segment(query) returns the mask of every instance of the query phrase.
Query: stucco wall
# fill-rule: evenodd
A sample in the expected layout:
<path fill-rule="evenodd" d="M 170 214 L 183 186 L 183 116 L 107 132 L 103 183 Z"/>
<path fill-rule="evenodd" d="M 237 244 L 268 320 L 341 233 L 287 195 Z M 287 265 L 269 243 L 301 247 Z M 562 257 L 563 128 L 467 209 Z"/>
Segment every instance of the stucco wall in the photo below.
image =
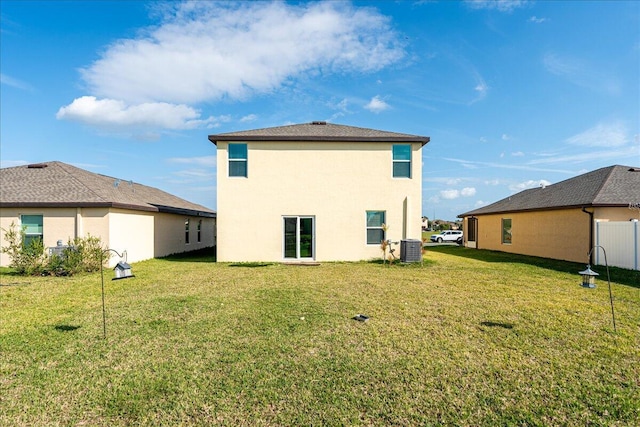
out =
<path fill-rule="evenodd" d="M 154 212 L 147 212 L 133 211 L 118 209 L 111 209 L 109 213 L 109 248 L 113 249 L 120 253 L 127 252 L 127 262 L 136 262 L 154 257 Z M 114 254 L 111 264 L 114 259 L 118 260 Z"/>
<path fill-rule="evenodd" d="M 248 143 L 248 178 L 228 177 L 227 143 L 219 142 L 218 147 L 217 183 L 218 261 L 283 261 L 283 215 L 313 216 L 315 221 L 315 259 L 319 261 L 368 259 L 381 256 L 379 244 L 366 245 L 366 210 L 386 210 L 386 222 L 389 226 L 387 239 L 421 238 L 421 143 L 412 143 L 412 178 L 392 178 L 392 143 L 266 142 Z"/>
<path fill-rule="evenodd" d="M 76 237 L 86 237 L 87 233 L 101 238 L 104 243 L 108 245 L 108 221 L 106 215 L 108 211 L 104 208 L 1 208 L 0 213 L 0 237 L 1 246 L 6 246 L 5 231 L 9 229 L 12 222 L 17 226 L 21 226 L 20 219 L 21 215 L 43 215 L 43 241 L 45 248 L 56 246 L 59 239 L 65 244 Z M 0 266 L 8 266 L 10 262 L 9 256 L 0 252 Z"/>
<path fill-rule="evenodd" d="M 589 239 L 590 217 L 579 209 L 569 209 L 534 212 L 529 212 L 487 215 L 478 216 L 478 230 L 476 243 L 478 249 L 487 249 L 555 259 L 582 262 L 589 249 Z M 512 244 L 502 244 L 502 218 L 512 219 Z M 467 218 L 465 218 L 465 228 L 467 225 Z"/>
<path fill-rule="evenodd" d="M 193 217 L 163 213 L 159 213 L 155 215 L 155 227 L 154 250 L 156 258 L 172 254 L 201 249 L 215 246 L 216 218 Z M 185 219 L 190 218 L 190 235 L 189 244 L 185 244 Z M 198 221 L 202 221 L 201 242 L 197 242 L 197 229 Z"/>
<path fill-rule="evenodd" d="M 45 247 L 54 247 L 60 239 L 65 244 L 76 237 L 85 237 L 89 235 L 100 238 L 104 247 L 113 249 L 121 253 L 127 250 L 127 261 L 133 262 L 174 253 L 189 251 L 215 245 L 215 218 L 188 217 L 192 219 L 191 234 L 191 245 L 185 245 L 184 221 L 187 217 L 182 215 L 103 208 L 3 208 L 0 212 L 0 227 L 4 230 L 9 229 L 12 222 L 20 226 L 20 215 L 43 215 L 43 234 Z M 197 243 L 197 223 L 199 219 L 203 219 L 202 242 Z M 10 260 L 6 254 L 0 252 L 0 266 L 9 266 Z M 0 229 L 0 238 L 1 246 L 6 246 L 5 232 Z M 120 259 L 113 254 L 109 264 L 113 266 Z"/>

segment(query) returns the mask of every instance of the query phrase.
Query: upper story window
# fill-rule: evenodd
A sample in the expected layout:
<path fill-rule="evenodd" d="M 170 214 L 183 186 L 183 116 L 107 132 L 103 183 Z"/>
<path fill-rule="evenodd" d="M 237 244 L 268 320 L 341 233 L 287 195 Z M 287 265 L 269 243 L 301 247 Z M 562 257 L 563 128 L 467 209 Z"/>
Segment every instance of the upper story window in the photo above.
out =
<path fill-rule="evenodd" d="M 33 240 L 39 239 L 43 242 L 43 215 L 21 215 L 21 225 L 25 231 L 23 245 L 27 248 Z"/>
<path fill-rule="evenodd" d="M 367 244 L 380 244 L 385 238 L 385 231 L 384 227 L 385 221 L 385 211 L 366 211 L 366 226 Z"/>
<path fill-rule="evenodd" d="M 411 144 L 395 144 L 392 146 L 393 154 L 393 177 L 407 178 L 411 178 Z"/>
<path fill-rule="evenodd" d="M 229 143 L 228 147 L 229 163 L 229 177 L 247 177 L 248 152 L 246 143 Z"/>

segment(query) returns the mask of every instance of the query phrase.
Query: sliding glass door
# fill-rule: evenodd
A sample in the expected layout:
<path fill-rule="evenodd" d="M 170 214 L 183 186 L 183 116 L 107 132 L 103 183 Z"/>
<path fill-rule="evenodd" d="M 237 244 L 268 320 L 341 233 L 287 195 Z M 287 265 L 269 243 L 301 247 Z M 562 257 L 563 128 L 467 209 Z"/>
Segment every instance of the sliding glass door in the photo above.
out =
<path fill-rule="evenodd" d="M 283 228 L 284 232 L 284 259 L 313 259 L 315 246 L 314 231 L 314 217 L 304 216 L 283 216 L 284 226 Z"/>

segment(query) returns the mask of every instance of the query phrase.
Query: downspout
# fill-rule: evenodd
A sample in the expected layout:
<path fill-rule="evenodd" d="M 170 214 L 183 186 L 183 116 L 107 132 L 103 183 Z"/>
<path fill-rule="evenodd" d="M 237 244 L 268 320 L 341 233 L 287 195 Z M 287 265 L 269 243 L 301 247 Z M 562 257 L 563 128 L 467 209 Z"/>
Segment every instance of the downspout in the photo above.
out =
<path fill-rule="evenodd" d="M 590 212 L 586 210 L 586 207 L 582 207 L 582 212 L 589 214 L 590 218 L 589 227 L 589 247 L 586 253 L 590 253 L 591 250 L 594 246 L 594 235 L 593 237 L 594 229 L 594 212 Z M 592 261 L 593 254 L 591 254 L 591 258 L 587 261 L 591 265 Z"/>

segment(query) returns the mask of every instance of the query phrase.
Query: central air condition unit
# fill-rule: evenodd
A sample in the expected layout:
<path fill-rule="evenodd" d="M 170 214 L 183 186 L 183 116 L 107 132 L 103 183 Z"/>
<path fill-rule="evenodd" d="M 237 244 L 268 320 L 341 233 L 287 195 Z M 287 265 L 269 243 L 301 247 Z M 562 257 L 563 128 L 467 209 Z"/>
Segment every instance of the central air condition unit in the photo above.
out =
<path fill-rule="evenodd" d="M 401 240 L 400 255 L 400 261 L 405 263 L 414 262 L 422 262 L 422 241 L 414 239 L 405 239 Z"/>

